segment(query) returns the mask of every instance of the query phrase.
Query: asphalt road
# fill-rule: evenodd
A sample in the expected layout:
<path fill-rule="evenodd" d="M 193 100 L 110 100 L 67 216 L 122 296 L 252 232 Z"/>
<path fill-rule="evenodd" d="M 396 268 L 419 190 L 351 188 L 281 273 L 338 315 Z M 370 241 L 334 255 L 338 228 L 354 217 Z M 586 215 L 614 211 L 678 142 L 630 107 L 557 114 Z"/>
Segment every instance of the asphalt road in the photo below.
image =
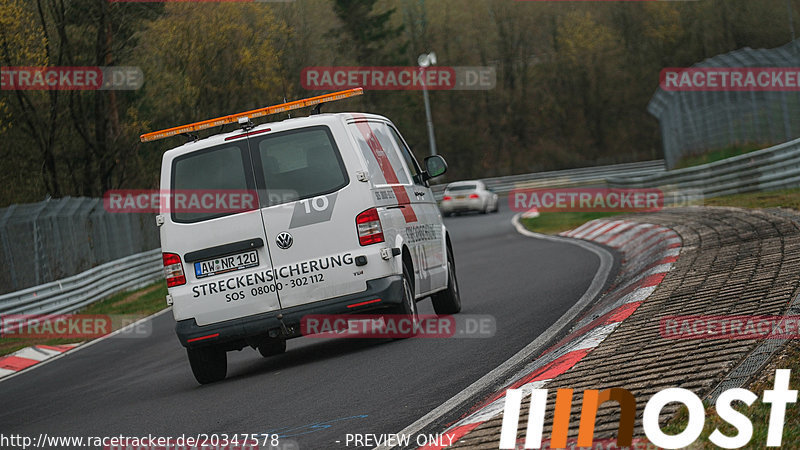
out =
<path fill-rule="evenodd" d="M 488 314 L 496 319 L 496 335 L 488 339 L 326 340 L 303 338 L 289 341 L 287 354 L 266 359 L 250 348 L 229 354 L 228 379 L 214 385 L 198 386 L 192 375 L 184 351 L 176 339 L 170 312 L 155 318 L 149 338 L 111 338 L 0 383 L 0 434 L 67 436 L 175 436 L 217 433 L 278 433 L 298 444 L 301 449 L 344 448 L 348 433 L 395 433 L 427 413 L 509 358 L 550 326 L 586 291 L 599 265 L 598 257 L 577 246 L 520 236 L 512 227 L 506 203 L 499 214 L 459 216 L 445 219 L 453 241 L 462 296 L 463 314 Z M 433 314 L 429 299 L 420 304 L 421 313 Z"/>

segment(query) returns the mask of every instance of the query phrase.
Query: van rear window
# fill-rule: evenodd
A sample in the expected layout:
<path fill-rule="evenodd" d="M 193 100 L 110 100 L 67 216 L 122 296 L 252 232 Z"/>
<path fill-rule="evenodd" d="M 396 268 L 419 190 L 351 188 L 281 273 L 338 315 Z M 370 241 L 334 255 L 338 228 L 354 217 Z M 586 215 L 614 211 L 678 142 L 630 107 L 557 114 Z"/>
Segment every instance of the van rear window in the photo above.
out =
<path fill-rule="evenodd" d="M 270 206 L 322 195 L 334 192 L 347 185 L 349 181 L 340 154 L 329 129 L 324 126 L 316 126 L 268 135 L 256 140 L 263 178 L 267 191 L 267 198 L 261 197 L 262 206 Z"/>
<path fill-rule="evenodd" d="M 193 190 L 206 191 L 247 190 L 248 186 L 244 158 L 244 149 L 238 144 L 225 145 L 191 153 L 175 159 L 173 165 L 172 188 L 173 192 Z M 189 212 L 172 209 L 172 220 L 176 222 L 196 222 L 226 215 L 231 214 L 212 210 L 200 212 Z"/>

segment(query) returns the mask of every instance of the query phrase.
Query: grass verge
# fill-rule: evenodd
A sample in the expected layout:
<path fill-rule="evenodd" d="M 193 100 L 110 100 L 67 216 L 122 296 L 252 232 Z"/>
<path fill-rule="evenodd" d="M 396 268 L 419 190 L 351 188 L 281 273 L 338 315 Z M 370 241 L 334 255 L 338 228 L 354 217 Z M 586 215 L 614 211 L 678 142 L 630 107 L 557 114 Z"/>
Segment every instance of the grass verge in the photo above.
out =
<path fill-rule="evenodd" d="M 731 157 L 748 153 L 769 147 L 765 145 L 755 144 L 744 144 L 746 145 L 735 146 L 722 149 L 714 150 L 698 155 L 690 155 L 683 158 L 676 164 L 675 169 L 685 168 L 714 162 Z"/>
<path fill-rule="evenodd" d="M 167 293 L 166 283 L 161 280 L 138 290 L 118 293 L 94 303 L 81 310 L 77 314 L 96 315 L 108 315 L 113 316 L 124 315 L 131 319 L 147 317 L 165 308 L 166 304 L 164 299 Z M 0 338 L 0 356 L 9 354 L 26 347 L 37 345 L 57 345 L 73 343 L 82 340 L 79 338 Z"/>
<path fill-rule="evenodd" d="M 749 443 L 743 448 L 766 448 L 771 405 L 763 402 L 763 391 L 774 388 L 774 375 L 776 369 L 791 369 L 790 389 L 797 389 L 800 384 L 800 342 L 792 340 L 772 359 L 758 377 L 750 382 L 745 388 L 757 395 L 758 399 L 749 407 L 741 402 L 734 403 L 734 408 L 748 418 L 753 425 L 753 433 Z M 707 405 L 705 425 L 700 438 L 689 448 L 696 449 L 714 449 L 719 448 L 712 443 L 708 437 L 717 429 L 727 436 L 731 437 L 737 435 L 737 430 L 726 422 L 719 418 L 713 405 Z M 787 405 L 783 429 L 782 448 L 796 448 L 800 442 L 800 410 L 796 403 Z M 688 421 L 688 413 L 685 407 L 662 430 L 668 434 L 678 434 L 686 428 Z"/>
<path fill-rule="evenodd" d="M 756 192 L 724 196 L 706 199 L 703 203 L 707 206 L 728 206 L 750 208 L 771 208 L 778 207 L 791 208 L 800 210 L 800 188 L 761 192 Z"/>
<path fill-rule="evenodd" d="M 724 206 L 748 208 L 773 208 L 780 207 L 800 210 L 800 188 L 762 192 L 756 192 L 724 196 L 707 199 L 703 202 L 705 206 Z M 537 218 L 521 219 L 522 224 L 529 230 L 544 234 L 554 234 L 575 228 L 590 220 L 624 214 L 634 214 L 632 213 L 610 212 L 542 212 Z"/>
<path fill-rule="evenodd" d="M 521 222 L 528 230 L 543 234 L 554 234 L 575 228 L 591 220 L 623 214 L 619 212 L 548 212 L 542 213 L 537 217 L 531 218 L 522 218 Z"/>

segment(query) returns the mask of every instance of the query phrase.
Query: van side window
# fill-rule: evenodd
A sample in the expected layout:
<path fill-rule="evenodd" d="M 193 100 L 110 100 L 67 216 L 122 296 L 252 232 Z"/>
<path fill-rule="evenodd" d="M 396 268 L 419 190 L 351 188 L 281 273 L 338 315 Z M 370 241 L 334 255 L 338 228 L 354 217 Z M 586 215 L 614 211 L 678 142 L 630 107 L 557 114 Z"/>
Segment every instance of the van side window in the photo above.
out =
<path fill-rule="evenodd" d="M 403 167 L 399 153 L 395 151 L 396 145 L 393 141 L 389 126 L 382 122 L 376 121 L 358 121 L 350 124 L 353 135 L 367 164 L 367 169 L 376 184 L 411 184 L 410 175 Z"/>
<path fill-rule="evenodd" d="M 195 152 L 176 158 L 173 163 L 172 186 L 173 191 L 197 190 L 207 191 L 245 190 L 253 188 L 248 186 L 246 171 L 243 155 L 243 149 L 237 144 L 232 145 L 220 146 L 205 150 Z M 172 215 L 173 221 L 185 223 L 196 222 L 231 214 L 234 212 L 220 213 L 212 210 L 200 212 L 188 212 L 173 208 Z"/>
<path fill-rule="evenodd" d="M 262 206 L 270 206 L 322 195 L 334 192 L 347 185 L 349 181 L 337 147 L 327 127 L 317 126 L 268 135 L 257 141 L 261 172 L 267 192 L 267 199 L 261 198 Z"/>
<path fill-rule="evenodd" d="M 415 158 L 409 148 L 407 147 L 397 131 L 393 127 L 389 126 L 389 128 L 396 145 L 404 159 L 413 179 L 416 184 L 422 184 L 421 180 L 419 176 L 420 170 Z"/>

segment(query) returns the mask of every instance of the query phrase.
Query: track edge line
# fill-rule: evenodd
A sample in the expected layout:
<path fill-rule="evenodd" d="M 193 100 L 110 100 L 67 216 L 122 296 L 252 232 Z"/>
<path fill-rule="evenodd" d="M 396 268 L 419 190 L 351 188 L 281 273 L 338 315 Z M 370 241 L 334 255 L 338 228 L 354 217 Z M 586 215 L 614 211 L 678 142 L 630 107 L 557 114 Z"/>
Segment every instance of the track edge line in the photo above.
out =
<path fill-rule="evenodd" d="M 518 233 L 529 237 L 576 245 L 596 254 L 600 260 L 600 265 L 592 281 L 586 291 L 572 307 L 533 341 L 500 365 L 413 423 L 397 433 L 399 435 L 409 435 L 417 433 L 447 413 L 469 401 L 476 393 L 507 377 L 514 367 L 522 361 L 538 351 L 544 350 L 544 346 L 566 327 L 589 303 L 597 297 L 606 283 L 613 267 L 614 258 L 610 251 L 599 245 L 583 240 L 558 236 L 545 235 L 527 230 L 520 222 L 519 212 L 512 219 L 512 223 Z M 390 450 L 397 446 L 379 446 L 373 450 Z"/>

